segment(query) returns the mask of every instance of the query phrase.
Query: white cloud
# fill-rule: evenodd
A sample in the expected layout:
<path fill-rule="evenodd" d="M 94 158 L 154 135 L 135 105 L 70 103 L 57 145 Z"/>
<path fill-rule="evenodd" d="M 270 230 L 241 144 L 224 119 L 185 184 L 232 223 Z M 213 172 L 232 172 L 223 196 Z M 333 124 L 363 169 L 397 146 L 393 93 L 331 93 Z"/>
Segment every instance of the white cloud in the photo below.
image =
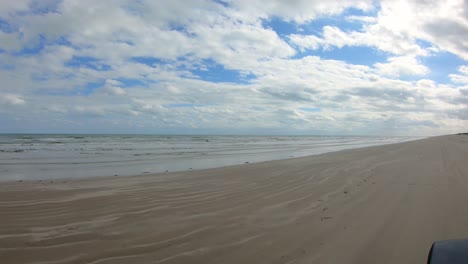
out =
<path fill-rule="evenodd" d="M 25 11 L 29 9 L 29 2 L 31 1 L 0 1 L 0 16 L 4 17 L 8 17 L 8 16 L 20 11 Z"/>
<path fill-rule="evenodd" d="M 126 93 L 124 89 L 119 87 L 110 86 L 106 86 L 102 88 L 101 91 L 108 95 L 125 95 Z"/>
<path fill-rule="evenodd" d="M 44 110 L 51 113 L 57 113 L 64 114 L 68 112 L 68 108 L 62 105 L 50 104 L 46 106 L 42 109 Z"/>
<path fill-rule="evenodd" d="M 416 86 L 422 88 L 436 88 L 437 86 L 437 84 L 432 80 L 426 79 L 422 79 L 416 82 Z"/>
<path fill-rule="evenodd" d="M 20 95 L 12 94 L 0 94 L 0 102 L 1 102 L 7 105 L 12 106 L 24 105 L 26 102 Z"/>
<path fill-rule="evenodd" d="M 288 36 L 288 37 L 291 42 L 300 48 L 301 51 L 304 51 L 305 49 L 316 50 L 320 48 L 323 43 L 322 39 L 314 35 L 313 35 L 292 34 Z"/>
<path fill-rule="evenodd" d="M 464 59 L 468 59 L 468 45 L 465 38 L 461 37 L 468 35 L 468 20 L 466 4 L 465 0 L 423 1 L 403 1 L 385 0 L 380 2 L 381 9 L 376 18 L 350 16 L 348 19 L 366 22 L 360 31 L 343 31 L 336 27 L 324 26 L 321 41 L 314 40 L 314 43 L 320 43 L 324 48 L 350 46 L 368 46 L 400 56 L 426 56 L 435 51 L 447 51 L 456 54 Z M 303 47 L 316 49 L 316 45 L 309 46 L 309 42 L 305 42 Z M 428 42 L 429 46 L 422 46 L 417 40 L 422 40 Z"/>
<path fill-rule="evenodd" d="M 405 56 L 420 56 L 427 55 L 428 51 L 424 50 L 411 40 L 401 35 L 397 35 L 379 26 L 374 25 L 369 27 L 367 32 L 354 31 L 348 32 L 343 31 L 339 28 L 334 26 L 324 26 L 322 30 L 322 37 L 320 38 L 312 35 L 306 36 L 302 36 L 302 41 L 294 35 L 290 36 L 295 44 L 303 48 L 316 49 L 320 46 L 325 49 L 329 50 L 335 47 L 340 48 L 347 46 L 366 46 L 376 48 L 379 50 L 398 55 Z"/>
<path fill-rule="evenodd" d="M 274 16 L 283 17 L 287 19 L 301 23 L 308 21 L 321 16 L 338 14 L 342 12 L 347 8 L 352 7 L 361 10 L 369 10 L 373 8 L 371 0 L 349 0 L 345 1 L 335 0 L 324 1 L 316 0 L 279 1 L 259 0 L 261 1 L 238 0 L 228 2 L 241 13 L 243 17 L 259 17 L 266 18 Z"/>
<path fill-rule="evenodd" d="M 375 17 L 367 16 L 356 16 L 352 15 L 354 16 L 346 16 L 346 18 L 345 19 L 349 21 L 355 21 L 367 23 L 373 23 L 377 22 L 377 19 Z"/>
<path fill-rule="evenodd" d="M 10 52 L 13 51 L 17 51 L 17 49 L 21 46 L 20 43 L 18 34 L 14 33 L 8 33 L 1 31 L 0 32 L 0 49 Z"/>
<path fill-rule="evenodd" d="M 421 39 L 427 41 L 442 50 L 451 52 L 465 59 L 468 59 L 468 47 L 461 36 L 468 34 L 468 16 L 466 16 L 466 2 L 462 0 L 428 1 L 394 1 L 388 0 L 381 3 L 382 9 L 378 17 L 378 23 L 374 26 L 369 28 L 369 33 L 373 30 L 384 30 L 390 32 L 394 35 L 400 35 L 407 39 L 413 43 L 417 39 Z"/>
<path fill-rule="evenodd" d="M 396 76 L 394 77 L 405 76 L 424 75 L 429 73 L 429 69 L 425 66 L 419 63 L 416 58 L 412 57 L 407 57 L 401 56 L 403 57 L 390 57 L 387 63 L 376 63 L 374 66 L 376 67 L 380 74 L 388 76 Z"/>
<path fill-rule="evenodd" d="M 79 114 L 81 115 L 88 116 L 104 116 L 106 113 L 105 109 L 103 107 L 97 106 L 75 106 L 77 107 L 73 107 L 72 111 L 74 111 Z"/>
<path fill-rule="evenodd" d="M 468 75 L 468 66 L 464 65 L 459 67 L 459 72 L 465 75 Z"/>
<path fill-rule="evenodd" d="M 123 88 L 119 87 L 123 84 L 122 83 L 116 80 L 110 79 L 106 79 L 104 86 L 97 92 L 101 92 L 107 95 L 125 95 L 126 93 L 126 92 Z"/>
<path fill-rule="evenodd" d="M 459 66 L 458 72 L 459 70 L 459 74 L 451 74 L 449 75 L 450 79 L 454 82 L 468 85 L 468 66 L 464 65 L 460 67 Z"/>
<path fill-rule="evenodd" d="M 195 55 L 200 58 L 213 58 L 217 61 L 231 68 L 242 69 L 245 64 L 251 64 L 258 60 L 276 58 L 286 58 L 295 54 L 295 50 L 282 40 L 278 36 L 273 30 L 263 28 L 259 22 L 251 24 L 238 23 L 229 19 L 223 19 L 216 25 L 199 25 L 193 27 L 193 31 L 198 37 L 195 39 L 197 47 Z"/>

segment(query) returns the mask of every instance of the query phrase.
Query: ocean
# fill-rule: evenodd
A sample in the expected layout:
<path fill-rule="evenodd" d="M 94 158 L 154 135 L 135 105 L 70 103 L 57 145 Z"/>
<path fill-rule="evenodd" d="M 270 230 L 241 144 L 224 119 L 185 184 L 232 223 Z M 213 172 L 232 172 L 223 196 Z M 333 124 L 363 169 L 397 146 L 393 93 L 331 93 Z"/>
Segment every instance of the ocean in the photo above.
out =
<path fill-rule="evenodd" d="M 100 176 L 123 176 L 210 168 L 312 155 L 341 150 L 409 141 L 422 137 L 356 136 L 248 136 L 152 135 L 90 135 L 26 134 L 0 134 L 0 181 L 78 178 Z"/>

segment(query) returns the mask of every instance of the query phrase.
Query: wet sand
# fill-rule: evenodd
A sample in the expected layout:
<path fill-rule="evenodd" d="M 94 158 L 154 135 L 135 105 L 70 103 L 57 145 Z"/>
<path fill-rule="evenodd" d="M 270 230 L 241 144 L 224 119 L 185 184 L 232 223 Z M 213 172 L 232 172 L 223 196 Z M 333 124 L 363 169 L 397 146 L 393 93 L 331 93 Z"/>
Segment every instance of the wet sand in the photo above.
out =
<path fill-rule="evenodd" d="M 365 263 L 425 263 L 431 243 L 435 240 L 468 237 L 468 135 L 437 137 L 410 142 L 330 153 L 309 157 L 205 170 L 129 177 L 108 177 L 78 180 L 31 181 L 0 183 L 0 263 Z"/>

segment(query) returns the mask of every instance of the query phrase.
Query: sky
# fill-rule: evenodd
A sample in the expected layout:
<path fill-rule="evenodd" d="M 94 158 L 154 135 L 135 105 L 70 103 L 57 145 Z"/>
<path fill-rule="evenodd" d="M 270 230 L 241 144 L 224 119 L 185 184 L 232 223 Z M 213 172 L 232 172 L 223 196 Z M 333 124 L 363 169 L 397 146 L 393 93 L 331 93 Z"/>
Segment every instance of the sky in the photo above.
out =
<path fill-rule="evenodd" d="M 269 134 L 314 135 L 437 135 L 468 131 L 468 0 L 369 1 L 365 0 L 296 0 L 286 1 L 264 0 L 128 0 L 55 0 L 19 1 L 0 1 L 0 133 L 146 133 L 169 134 Z"/>

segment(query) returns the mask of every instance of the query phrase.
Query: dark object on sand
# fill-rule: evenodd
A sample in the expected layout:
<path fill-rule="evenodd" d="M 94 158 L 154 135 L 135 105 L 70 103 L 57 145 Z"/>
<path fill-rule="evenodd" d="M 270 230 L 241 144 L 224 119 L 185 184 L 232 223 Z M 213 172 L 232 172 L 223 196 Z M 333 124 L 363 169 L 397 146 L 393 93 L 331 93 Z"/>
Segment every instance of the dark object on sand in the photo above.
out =
<path fill-rule="evenodd" d="M 468 133 L 459 133 L 456 135 L 468 135 Z"/>
<path fill-rule="evenodd" d="M 427 264 L 464 264 L 468 263 L 468 239 L 459 239 L 457 240 L 450 240 L 438 241 L 434 242 L 429 253 Z"/>

